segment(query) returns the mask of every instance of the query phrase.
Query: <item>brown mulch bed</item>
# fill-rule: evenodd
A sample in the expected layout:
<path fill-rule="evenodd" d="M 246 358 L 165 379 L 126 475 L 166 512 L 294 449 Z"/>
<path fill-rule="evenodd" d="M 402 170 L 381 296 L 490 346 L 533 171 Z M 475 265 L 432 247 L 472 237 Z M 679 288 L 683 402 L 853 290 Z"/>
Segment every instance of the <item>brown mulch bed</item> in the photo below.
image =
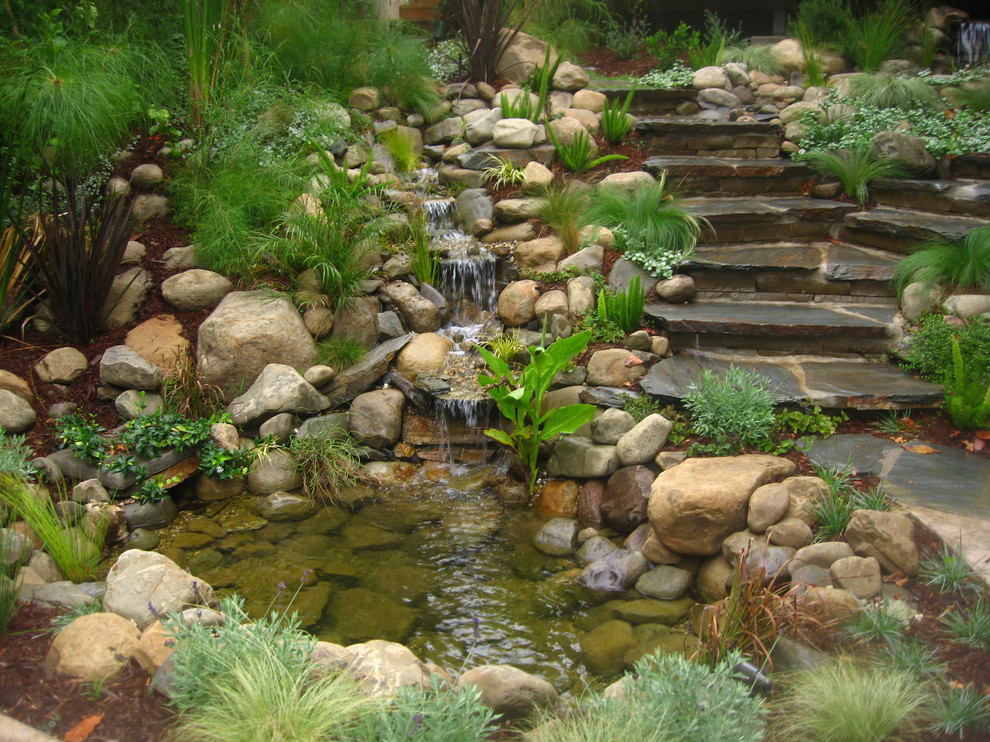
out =
<path fill-rule="evenodd" d="M 175 714 L 161 697 L 150 692 L 148 675 L 133 661 L 114 679 L 101 687 L 61 676 L 49 677 L 45 671 L 44 660 L 55 635 L 45 632 L 54 613 L 31 604 L 20 608 L 13 618 L 7 634 L 0 636 L 0 711 L 60 739 L 78 725 L 102 716 L 90 735 L 78 738 L 91 742 L 161 742 Z"/>
<path fill-rule="evenodd" d="M 655 69 L 657 65 L 656 60 L 646 52 L 645 48 L 641 50 L 639 56 L 633 59 L 623 59 L 606 47 L 600 47 L 589 51 L 581 55 L 582 66 L 593 68 L 596 73 L 604 77 L 635 76 L 641 76 Z"/>

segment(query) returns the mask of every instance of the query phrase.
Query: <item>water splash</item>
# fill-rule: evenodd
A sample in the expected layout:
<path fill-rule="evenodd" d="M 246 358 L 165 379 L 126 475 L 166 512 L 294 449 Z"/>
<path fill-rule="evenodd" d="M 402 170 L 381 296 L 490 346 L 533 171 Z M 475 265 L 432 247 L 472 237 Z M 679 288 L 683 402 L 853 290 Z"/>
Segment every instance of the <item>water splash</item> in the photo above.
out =
<path fill-rule="evenodd" d="M 972 21 L 960 23 L 957 50 L 957 54 L 960 64 L 970 67 L 985 59 L 990 58 L 990 21 Z"/>
<path fill-rule="evenodd" d="M 445 234 L 454 231 L 454 217 L 456 210 L 456 202 L 450 198 L 445 199 L 430 199 L 423 201 L 422 207 L 429 235 L 434 238 Z"/>
<path fill-rule="evenodd" d="M 452 232 L 440 239 L 440 244 L 446 251 L 440 265 L 442 290 L 451 310 L 451 323 L 457 325 L 482 324 L 495 310 L 497 302 L 495 285 L 496 267 L 496 257 L 472 238 L 462 233 Z"/>

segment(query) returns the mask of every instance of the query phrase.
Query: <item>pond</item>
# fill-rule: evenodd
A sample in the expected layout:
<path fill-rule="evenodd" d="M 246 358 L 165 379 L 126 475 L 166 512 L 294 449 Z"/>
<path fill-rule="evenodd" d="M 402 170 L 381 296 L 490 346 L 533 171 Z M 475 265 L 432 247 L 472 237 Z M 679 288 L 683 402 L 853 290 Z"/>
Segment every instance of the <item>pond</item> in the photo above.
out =
<path fill-rule="evenodd" d="M 164 538 L 160 550 L 180 558 L 192 572 L 214 586 L 220 595 L 235 592 L 245 599 L 248 612 L 256 616 L 281 605 L 299 612 L 304 627 L 320 639 L 345 644 L 381 639 L 405 643 L 421 658 L 456 673 L 481 664 L 510 664 L 546 678 L 560 690 L 583 688 L 594 680 L 584 667 L 579 641 L 588 609 L 577 600 L 574 561 L 546 556 L 534 548 L 529 541 L 543 521 L 527 508 L 506 508 L 486 484 L 492 473 L 490 467 L 460 467 L 451 473 L 446 465 L 431 464 L 422 468 L 415 478 L 398 486 L 363 490 L 354 513 L 329 505 L 298 521 L 265 522 L 253 513 L 257 497 L 240 497 L 197 514 L 183 513 Z M 207 520 L 229 531 L 220 541 L 192 538 L 210 529 Z"/>

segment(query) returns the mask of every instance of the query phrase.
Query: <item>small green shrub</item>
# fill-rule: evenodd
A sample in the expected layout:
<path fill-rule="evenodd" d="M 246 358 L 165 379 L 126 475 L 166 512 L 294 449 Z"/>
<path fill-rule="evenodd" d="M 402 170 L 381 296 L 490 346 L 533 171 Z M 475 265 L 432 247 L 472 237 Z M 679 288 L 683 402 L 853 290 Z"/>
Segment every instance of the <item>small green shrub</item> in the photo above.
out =
<path fill-rule="evenodd" d="M 837 46 L 843 37 L 848 26 L 852 21 L 852 15 L 849 6 L 846 2 L 831 0 L 803 0 L 798 6 L 793 20 L 789 25 L 788 32 L 793 36 L 798 36 L 798 27 L 803 26 L 812 32 L 811 40 L 815 46 L 822 45 Z"/>
<path fill-rule="evenodd" d="M 929 285 L 939 284 L 946 287 L 990 292 L 990 225 L 973 229 L 959 240 L 948 239 L 923 242 L 913 247 L 910 254 L 899 261 L 894 267 L 894 282 L 899 294 L 911 283 L 919 281 Z"/>
<path fill-rule="evenodd" d="M 678 263 L 690 253 L 699 238 L 704 221 L 690 214 L 679 206 L 667 187 L 665 174 L 658 182 L 639 185 L 630 191 L 607 189 L 596 190 L 591 206 L 584 214 L 582 223 L 609 227 L 615 235 L 617 248 L 622 250 L 626 258 L 634 262 L 657 278 L 670 278 Z"/>
<path fill-rule="evenodd" d="M 947 544 L 943 544 L 940 552 L 936 555 L 929 555 L 921 560 L 918 576 L 925 584 L 935 587 L 942 593 L 952 592 L 961 593 L 977 589 L 977 574 L 965 561 L 961 556 L 954 554 Z"/>
<path fill-rule="evenodd" d="M 601 116 L 601 128 L 603 138 L 612 145 L 619 145 L 627 137 L 632 125 L 632 118 L 627 114 L 637 87 L 634 81 L 622 104 L 611 100 L 607 100 Z"/>
<path fill-rule="evenodd" d="M 637 59 L 643 49 L 648 35 L 649 27 L 644 19 L 634 19 L 626 23 L 610 20 L 606 27 L 605 36 L 605 45 L 618 56 L 623 59 Z"/>
<path fill-rule="evenodd" d="M 982 372 L 980 379 L 990 385 L 990 325 L 974 319 L 969 320 L 961 326 L 947 324 L 939 313 L 931 313 L 922 318 L 918 328 L 912 333 L 908 346 L 902 354 L 903 364 L 921 374 L 923 378 L 936 383 L 944 383 L 947 375 L 953 372 L 953 338 L 958 341 L 964 364 L 973 372 Z"/>
<path fill-rule="evenodd" d="M 660 67 L 642 76 L 638 80 L 639 85 L 652 88 L 669 89 L 685 88 L 692 87 L 694 74 L 692 70 L 678 60 L 665 67 Z"/>
<path fill-rule="evenodd" d="M 22 435 L 8 435 L 1 425 L 0 428 L 0 475 L 9 475 L 26 480 L 34 479 L 37 473 L 37 468 L 29 461 L 34 455 L 33 451 L 26 443 L 26 437 Z"/>
<path fill-rule="evenodd" d="M 821 500 L 814 505 L 813 514 L 818 527 L 815 537 L 816 542 L 835 540 L 843 534 L 852 517 L 853 508 L 848 497 L 833 492 L 823 496 Z"/>
<path fill-rule="evenodd" d="M 750 446 L 758 446 L 770 438 L 776 423 L 773 409 L 774 399 L 770 380 L 756 372 L 731 363 L 724 373 L 719 374 L 709 369 L 702 371 L 699 381 L 691 386 L 688 394 L 684 400 L 684 405 L 690 413 L 692 426 L 696 434 L 714 441 L 716 445 L 727 452 L 734 453 Z"/>
<path fill-rule="evenodd" d="M 580 245 L 580 229 L 583 215 L 589 205 L 589 197 L 586 191 L 575 187 L 559 186 L 549 188 L 543 193 L 539 208 L 539 218 L 553 230 L 563 242 L 568 255 L 576 252 Z"/>
<path fill-rule="evenodd" d="M 627 335 L 639 329 L 642 322 L 645 295 L 639 276 L 635 275 L 631 280 L 627 290 L 614 292 L 606 288 L 599 292 L 597 300 L 597 314 L 600 321 L 614 323 Z"/>
<path fill-rule="evenodd" d="M 945 383 L 946 397 L 946 409 L 954 425 L 965 430 L 984 429 L 990 421 L 990 384 L 985 383 L 979 370 L 971 369 L 966 366 L 962 355 L 958 338 L 952 338 L 953 367 L 951 375 L 947 376 Z"/>
<path fill-rule="evenodd" d="M 483 173 L 486 179 L 496 190 L 509 186 L 516 187 L 521 186 L 525 179 L 525 169 L 517 166 L 506 158 L 490 155 L 488 160 L 493 163 L 489 167 L 484 169 Z"/>
<path fill-rule="evenodd" d="M 859 665 L 850 660 L 840 659 L 802 673 L 795 678 L 775 708 L 778 713 L 776 729 L 783 739 L 822 742 L 841 740 L 845 742 L 878 742 L 904 736 L 920 730 L 926 720 L 930 692 L 927 686 L 918 683 L 915 676 L 880 667 Z"/>
<path fill-rule="evenodd" d="M 826 84 L 823 62 L 815 38 L 815 32 L 807 26 L 805 21 L 801 20 L 796 23 L 796 33 L 802 48 L 802 57 L 805 65 L 804 74 L 804 81 L 807 86 L 821 86 Z"/>
<path fill-rule="evenodd" d="M 841 184 L 844 194 L 855 200 L 860 209 L 865 208 L 869 194 L 868 187 L 871 182 L 879 178 L 900 177 L 905 173 L 903 164 L 894 160 L 878 159 L 867 145 L 861 144 L 849 149 L 834 152 L 822 151 L 809 151 L 795 158 L 806 162 L 821 173 L 831 175 L 837 178 Z"/>
<path fill-rule="evenodd" d="M 881 487 L 877 486 L 864 490 L 853 490 L 849 496 L 849 500 L 853 510 L 862 510 L 885 511 L 891 510 L 893 506 L 893 502 L 886 496 Z"/>
<path fill-rule="evenodd" d="M 623 406 L 623 410 L 631 414 L 636 422 L 640 422 L 649 416 L 660 412 L 660 407 L 657 399 L 651 395 L 645 392 L 636 397 L 629 394 L 624 395 Z"/>
<path fill-rule="evenodd" d="M 961 740 L 969 732 L 978 733 L 986 730 L 990 725 L 990 707 L 985 696 L 978 690 L 969 686 L 959 688 L 948 684 L 940 691 L 932 708 L 935 721 L 930 730 L 941 735 L 958 735 Z"/>
<path fill-rule="evenodd" d="M 347 739 L 357 742 L 403 742 L 416 737 L 435 742 L 483 742 L 496 730 L 495 716 L 492 710 L 480 702 L 481 692 L 474 686 L 461 687 L 444 685 L 437 675 L 431 675 L 431 686 L 424 688 L 405 686 L 400 688 L 396 697 L 384 703 L 362 721 Z"/>
<path fill-rule="evenodd" d="M 906 637 L 902 635 L 887 642 L 878 658 L 892 669 L 902 672 L 909 673 L 920 679 L 925 680 L 943 676 L 946 670 L 946 664 L 937 660 L 938 649 L 931 649 L 916 637 Z"/>
<path fill-rule="evenodd" d="M 742 44 L 735 44 L 724 48 L 723 59 L 725 63 L 732 62 L 745 64 L 749 71 L 758 71 L 768 75 L 774 75 L 783 74 L 784 69 L 773 53 L 770 45 Z"/>
<path fill-rule="evenodd" d="M 361 481 L 358 472 L 361 455 L 367 450 L 358 444 L 347 431 L 336 429 L 320 431 L 302 438 L 296 437 L 291 439 L 288 449 L 296 463 L 297 469 L 303 480 L 303 491 L 312 498 L 332 501 L 339 490 Z"/>
<path fill-rule="evenodd" d="M 703 41 L 695 46 L 688 48 L 687 52 L 691 66 L 696 69 L 708 66 L 724 64 L 724 53 L 726 46 L 737 42 L 742 34 L 737 30 L 729 29 L 723 20 L 713 11 L 704 10 L 705 30 L 703 36 Z"/>
<path fill-rule="evenodd" d="M 840 424 L 848 419 L 848 415 L 841 411 L 833 415 L 825 414 L 818 404 L 804 409 L 789 409 L 778 412 L 776 417 L 778 426 L 797 434 L 804 433 L 809 433 L 823 437 L 828 437 L 832 435 Z"/>
<path fill-rule="evenodd" d="M 412 137 L 407 133 L 394 128 L 381 133 L 380 139 L 392 158 L 396 171 L 402 173 L 415 171 L 420 165 L 420 159 L 414 148 Z"/>
<path fill-rule="evenodd" d="M 650 55 L 655 58 L 659 69 L 668 69 L 691 51 L 701 45 L 701 32 L 693 29 L 682 21 L 674 31 L 667 32 L 661 29 L 646 38 L 645 42 Z"/>
<path fill-rule="evenodd" d="M 892 611 L 886 602 L 867 604 L 848 621 L 846 628 L 850 637 L 856 641 L 865 642 L 882 642 L 888 645 L 892 644 L 902 639 L 907 623 L 904 618 Z"/>
<path fill-rule="evenodd" d="M 419 282 L 435 286 L 439 283 L 439 254 L 432 249 L 424 212 L 418 210 L 410 219 L 411 243 L 410 241 L 409 256 L 412 264 L 413 272 Z"/>
<path fill-rule="evenodd" d="M 367 349 L 360 341 L 345 335 L 330 336 L 317 344 L 317 362 L 322 365 L 326 365 L 340 371 L 355 365 L 365 356 Z"/>
<path fill-rule="evenodd" d="M 982 596 L 970 608 L 957 606 L 941 619 L 945 629 L 955 640 L 963 644 L 985 651 L 990 650 L 990 604 Z"/>

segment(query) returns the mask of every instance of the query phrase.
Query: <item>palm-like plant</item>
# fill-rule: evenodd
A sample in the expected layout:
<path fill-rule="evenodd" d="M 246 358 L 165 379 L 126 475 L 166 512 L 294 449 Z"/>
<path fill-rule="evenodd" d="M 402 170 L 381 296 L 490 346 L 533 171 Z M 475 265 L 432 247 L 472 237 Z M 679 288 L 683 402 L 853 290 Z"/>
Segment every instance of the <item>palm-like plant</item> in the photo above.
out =
<path fill-rule="evenodd" d="M 990 225 L 971 230 L 961 239 L 945 239 L 923 242 L 912 248 L 911 253 L 896 264 L 894 271 L 894 283 L 900 295 L 909 283 L 921 281 L 929 285 L 939 284 L 990 291 Z"/>
<path fill-rule="evenodd" d="M 836 151 L 810 151 L 800 157 L 821 173 L 834 175 L 841 183 L 844 194 L 854 199 L 861 209 L 865 208 L 869 197 L 869 184 L 878 178 L 891 177 L 903 177 L 906 171 L 904 165 L 900 161 L 877 158 L 872 152 L 869 143 L 861 143 L 850 148 Z"/>

